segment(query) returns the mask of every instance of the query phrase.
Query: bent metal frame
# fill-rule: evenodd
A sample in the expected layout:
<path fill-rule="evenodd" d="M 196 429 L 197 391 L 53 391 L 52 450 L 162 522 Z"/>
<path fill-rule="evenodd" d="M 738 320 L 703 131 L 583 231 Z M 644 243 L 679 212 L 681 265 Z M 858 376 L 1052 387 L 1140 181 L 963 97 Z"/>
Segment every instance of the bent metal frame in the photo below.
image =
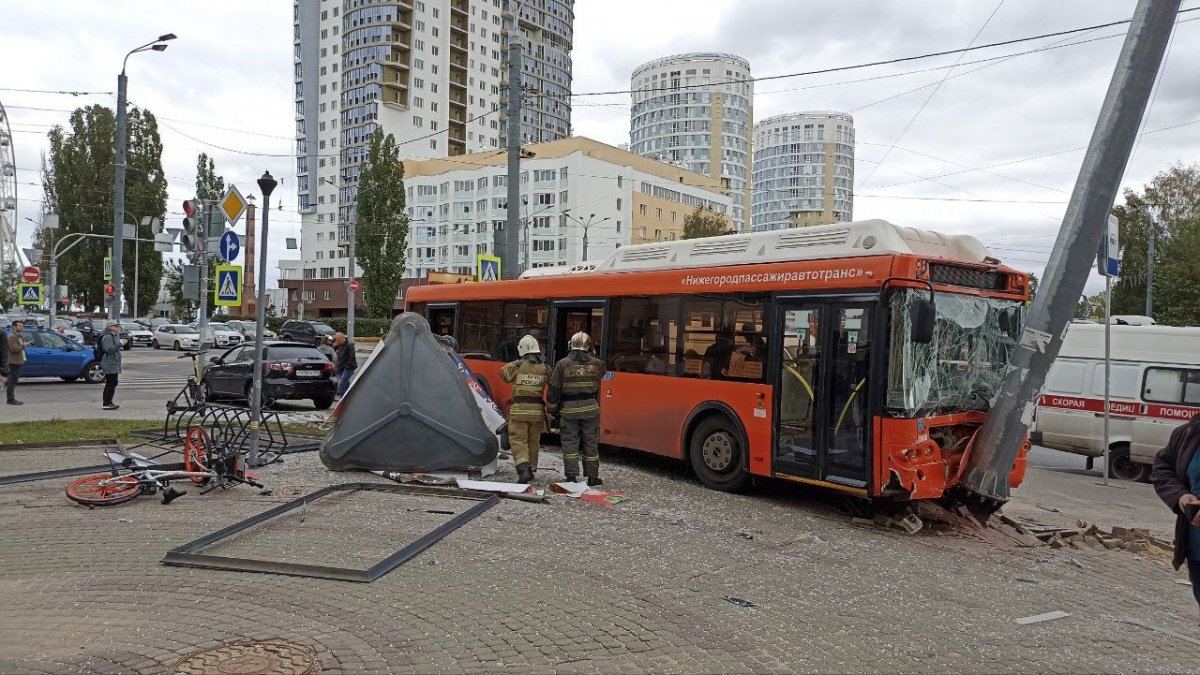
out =
<path fill-rule="evenodd" d="M 493 494 L 483 495 L 471 491 L 402 484 L 348 483 L 330 486 L 291 501 L 181 546 L 167 553 L 161 562 L 167 565 L 277 574 L 367 583 L 376 580 L 413 557 L 450 533 L 499 503 L 500 498 Z M 200 551 L 222 540 L 334 493 L 364 491 L 416 494 L 469 500 L 479 502 L 365 570 L 361 569 L 303 564 L 205 554 Z"/>

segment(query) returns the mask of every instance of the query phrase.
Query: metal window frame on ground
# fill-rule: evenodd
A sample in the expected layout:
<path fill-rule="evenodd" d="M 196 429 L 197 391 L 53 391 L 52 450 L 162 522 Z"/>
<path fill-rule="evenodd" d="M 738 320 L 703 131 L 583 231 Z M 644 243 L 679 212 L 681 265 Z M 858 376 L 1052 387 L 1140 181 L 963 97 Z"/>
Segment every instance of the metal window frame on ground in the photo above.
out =
<path fill-rule="evenodd" d="M 365 583 L 369 583 L 383 576 L 447 535 L 499 503 L 501 498 L 493 494 L 483 495 L 471 491 L 404 484 L 364 483 L 347 483 L 327 487 L 296 499 L 183 545 L 167 553 L 160 563 L 167 565 L 288 575 Z M 366 569 L 326 566 L 213 555 L 198 552 L 227 538 L 334 493 L 356 491 L 415 494 L 474 501 L 478 503 L 401 548 L 386 558 Z"/>

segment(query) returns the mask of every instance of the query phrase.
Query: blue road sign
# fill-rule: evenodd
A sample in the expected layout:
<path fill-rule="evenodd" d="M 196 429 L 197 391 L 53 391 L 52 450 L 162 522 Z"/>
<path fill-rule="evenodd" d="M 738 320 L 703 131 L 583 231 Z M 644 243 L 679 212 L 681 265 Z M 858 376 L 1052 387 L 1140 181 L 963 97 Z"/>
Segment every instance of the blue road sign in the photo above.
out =
<path fill-rule="evenodd" d="M 229 262 L 235 261 L 240 251 L 240 240 L 236 233 L 230 230 L 226 230 L 220 237 L 219 246 L 220 253 L 223 259 Z"/>
<path fill-rule="evenodd" d="M 477 257 L 477 281 L 482 282 L 497 281 L 501 280 L 501 257 L 479 254 Z"/>
<path fill-rule="evenodd" d="M 238 266 L 217 266 L 215 270 L 216 274 L 217 290 L 215 305 L 220 306 L 239 306 L 242 301 L 242 287 L 241 280 L 242 268 Z"/>
<path fill-rule="evenodd" d="M 19 304 L 24 305 L 42 306 L 42 284 L 22 283 L 19 286 Z"/>

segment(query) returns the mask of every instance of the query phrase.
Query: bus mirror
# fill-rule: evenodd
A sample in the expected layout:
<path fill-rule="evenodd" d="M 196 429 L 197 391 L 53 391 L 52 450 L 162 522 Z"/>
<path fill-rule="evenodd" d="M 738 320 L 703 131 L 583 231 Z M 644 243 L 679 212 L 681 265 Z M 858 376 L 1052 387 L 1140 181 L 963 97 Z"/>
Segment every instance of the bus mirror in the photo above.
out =
<path fill-rule="evenodd" d="M 936 312 L 933 300 L 925 299 L 915 299 L 910 306 L 910 315 L 911 331 L 910 338 L 913 343 L 921 344 L 931 343 L 934 333 Z"/>

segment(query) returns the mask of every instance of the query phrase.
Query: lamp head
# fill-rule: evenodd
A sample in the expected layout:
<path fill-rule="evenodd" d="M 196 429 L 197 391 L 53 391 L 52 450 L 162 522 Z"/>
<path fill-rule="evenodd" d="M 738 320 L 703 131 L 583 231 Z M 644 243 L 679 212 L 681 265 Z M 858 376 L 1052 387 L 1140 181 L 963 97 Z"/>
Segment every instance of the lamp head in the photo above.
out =
<path fill-rule="evenodd" d="M 270 175 L 269 171 L 265 171 L 262 177 L 257 182 L 264 197 L 269 197 L 278 184 L 278 182 Z"/>
<path fill-rule="evenodd" d="M 165 51 L 169 45 L 163 44 L 155 44 L 151 46 L 152 51 L 160 52 Z"/>
<path fill-rule="evenodd" d="M 176 39 L 176 35 L 172 33 L 168 33 L 158 37 L 157 41 L 168 41 Z"/>

